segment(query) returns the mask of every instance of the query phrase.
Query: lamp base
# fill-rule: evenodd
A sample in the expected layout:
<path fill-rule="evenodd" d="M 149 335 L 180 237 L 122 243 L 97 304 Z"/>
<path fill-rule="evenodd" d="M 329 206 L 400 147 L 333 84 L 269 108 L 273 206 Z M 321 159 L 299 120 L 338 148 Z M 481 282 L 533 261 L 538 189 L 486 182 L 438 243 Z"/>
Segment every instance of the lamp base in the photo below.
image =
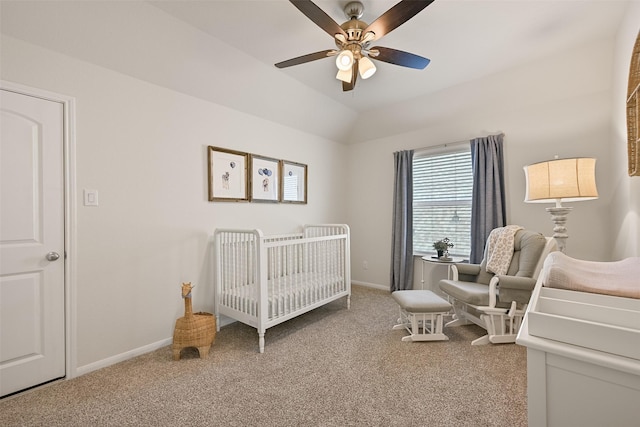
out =
<path fill-rule="evenodd" d="M 554 232 L 553 237 L 556 241 L 558 246 L 559 251 L 564 253 L 566 246 L 566 240 L 569 236 L 566 232 L 567 230 L 565 226 L 567 219 L 567 215 L 571 212 L 572 208 L 570 207 L 559 207 L 550 207 L 545 210 L 551 214 L 551 218 L 555 225 L 553 229 Z"/>

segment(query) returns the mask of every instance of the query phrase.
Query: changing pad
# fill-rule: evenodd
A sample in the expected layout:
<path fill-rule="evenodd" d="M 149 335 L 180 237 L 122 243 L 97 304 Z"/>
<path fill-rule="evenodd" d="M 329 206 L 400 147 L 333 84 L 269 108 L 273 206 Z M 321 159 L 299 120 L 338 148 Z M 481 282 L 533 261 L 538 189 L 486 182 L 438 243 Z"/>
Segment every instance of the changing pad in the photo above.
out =
<path fill-rule="evenodd" d="M 640 257 L 632 257 L 620 261 L 606 262 L 585 261 L 572 258 L 561 252 L 551 252 L 545 260 L 542 280 L 544 286 L 555 288 L 640 299 Z"/>

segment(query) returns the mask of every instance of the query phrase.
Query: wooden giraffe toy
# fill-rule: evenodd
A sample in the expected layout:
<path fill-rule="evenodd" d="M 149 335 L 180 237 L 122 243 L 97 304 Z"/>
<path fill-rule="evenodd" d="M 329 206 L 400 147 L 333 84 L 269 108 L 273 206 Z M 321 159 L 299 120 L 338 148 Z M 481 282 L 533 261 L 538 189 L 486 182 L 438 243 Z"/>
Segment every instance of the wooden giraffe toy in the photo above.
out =
<path fill-rule="evenodd" d="M 174 360 L 180 359 L 182 349 L 189 347 L 194 347 L 198 349 L 200 358 L 207 358 L 209 350 L 215 339 L 216 329 L 216 318 L 210 313 L 199 312 L 194 314 L 192 311 L 192 300 L 191 291 L 193 287 L 190 282 L 182 284 L 182 295 L 185 305 L 185 315 L 176 321 L 173 338 L 173 343 L 172 347 Z"/>

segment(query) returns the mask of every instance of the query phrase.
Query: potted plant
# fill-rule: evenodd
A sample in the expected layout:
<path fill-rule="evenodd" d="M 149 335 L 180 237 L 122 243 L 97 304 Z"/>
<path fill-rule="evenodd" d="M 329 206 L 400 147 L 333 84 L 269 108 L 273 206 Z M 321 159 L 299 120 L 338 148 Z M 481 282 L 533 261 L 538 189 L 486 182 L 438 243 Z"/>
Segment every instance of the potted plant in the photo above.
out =
<path fill-rule="evenodd" d="M 445 237 L 444 239 L 440 240 L 437 241 L 433 243 L 433 247 L 437 252 L 439 258 L 443 256 L 445 252 L 448 252 L 449 248 L 450 248 L 454 247 L 454 243 L 450 242 L 449 238 Z"/>

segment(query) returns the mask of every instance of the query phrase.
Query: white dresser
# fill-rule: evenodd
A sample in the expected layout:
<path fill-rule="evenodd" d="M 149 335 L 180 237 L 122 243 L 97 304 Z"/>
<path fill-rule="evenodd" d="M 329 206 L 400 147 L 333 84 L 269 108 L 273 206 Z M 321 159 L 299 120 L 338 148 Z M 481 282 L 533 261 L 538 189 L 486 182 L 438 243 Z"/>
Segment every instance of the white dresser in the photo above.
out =
<path fill-rule="evenodd" d="M 523 325 L 517 337 L 517 343 L 527 347 L 528 417 L 530 427 L 547 426 L 589 426 L 640 427 L 640 299 L 618 297 L 543 287 L 540 279 L 534 291 Z"/>

